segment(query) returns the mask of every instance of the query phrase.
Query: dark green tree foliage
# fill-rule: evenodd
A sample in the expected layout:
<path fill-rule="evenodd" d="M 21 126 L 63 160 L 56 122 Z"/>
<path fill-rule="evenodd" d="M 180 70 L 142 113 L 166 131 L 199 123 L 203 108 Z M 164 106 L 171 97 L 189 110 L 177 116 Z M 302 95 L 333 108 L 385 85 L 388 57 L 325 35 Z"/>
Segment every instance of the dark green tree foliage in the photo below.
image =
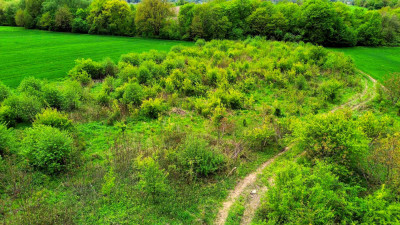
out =
<path fill-rule="evenodd" d="M 71 31 L 71 25 L 73 17 L 71 12 L 70 11 L 69 7 L 65 6 L 63 6 L 58 8 L 55 14 L 55 26 L 56 30 L 61 31 Z"/>
<path fill-rule="evenodd" d="M 23 26 L 27 28 L 36 28 L 48 30 L 69 31 L 80 33 L 86 33 L 156 37 L 168 39 L 194 40 L 201 39 L 242 39 L 248 36 L 265 36 L 270 39 L 289 41 L 303 41 L 326 46 L 345 46 L 364 45 L 368 46 L 387 45 L 398 45 L 400 40 L 400 9 L 395 4 L 376 10 L 364 10 L 360 8 L 353 9 L 340 2 L 333 2 L 326 0 L 307 0 L 301 3 L 281 2 L 275 4 L 268 1 L 251 0 L 213 1 L 201 4 L 188 3 L 180 6 L 179 10 L 170 3 L 163 0 L 146 0 L 135 6 L 121 0 L 96 0 L 90 3 L 85 0 L 30 0 L 22 1 L 20 5 L 18 0 L 8 1 L 0 0 L 0 24 Z"/>
<path fill-rule="evenodd" d="M 90 12 L 87 18 L 87 21 L 90 27 L 89 33 L 102 34 L 127 35 L 132 34 L 133 14 L 131 9 L 125 1 L 121 0 L 96 0 L 91 3 L 90 8 Z"/>
<path fill-rule="evenodd" d="M 165 0 L 144 0 L 138 5 L 135 17 L 135 21 L 138 33 L 147 36 L 158 36 L 165 25 L 166 25 L 167 19 L 173 15 L 173 13 L 171 10 L 171 5 Z"/>

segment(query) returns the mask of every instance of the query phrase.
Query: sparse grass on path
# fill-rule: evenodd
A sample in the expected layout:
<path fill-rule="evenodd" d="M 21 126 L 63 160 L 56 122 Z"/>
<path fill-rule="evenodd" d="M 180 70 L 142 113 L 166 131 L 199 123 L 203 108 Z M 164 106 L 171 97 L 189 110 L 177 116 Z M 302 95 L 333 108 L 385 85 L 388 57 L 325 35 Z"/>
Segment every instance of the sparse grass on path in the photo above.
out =
<path fill-rule="evenodd" d="M 187 42 L 167 40 L 151 39 L 111 36 L 65 33 L 53 32 L 34 30 L 27 30 L 23 28 L 11 27 L 0 27 L 0 81 L 12 87 L 16 87 L 24 77 L 29 76 L 51 80 L 65 77 L 67 73 L 74 65 L 75 60 L 81 58 L 91 58 L 94 60 L 100 60 L 109 57 L 116 62 L 122 54 L 133 52 L 142 52 L 152 50 L 169 51 L 172 46 L 180 44 L 187 46 L 194 44 L 191 42 Z"/>
<path fill-rule="evenodd" d="M 400 72 L 400 47 L 353 47 L 351 48 L 330 48 L 330 50 L 341 52 L 352 57 L 358 69 L 370 75 L 377 80 L 381 82 L 385 80 L 386 76 L 392 73 L 396 72 Z"/>

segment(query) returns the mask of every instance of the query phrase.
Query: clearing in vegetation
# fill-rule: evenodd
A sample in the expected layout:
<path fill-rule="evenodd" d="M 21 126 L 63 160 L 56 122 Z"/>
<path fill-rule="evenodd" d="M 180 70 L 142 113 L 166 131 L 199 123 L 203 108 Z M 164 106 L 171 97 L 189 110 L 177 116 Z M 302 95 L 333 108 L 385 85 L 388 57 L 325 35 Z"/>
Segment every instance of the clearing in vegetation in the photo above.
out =
<path fill-rule="evenodd" d="M 335 51 L 342 52 L 352 57 L 357 68 L 370 75 L 378 81 L 382 82 L 392 73 L 400 73 L 400 47 L 353 47 L 349 48 L 329 48 Z"/>
<path fill-rule="evenodd" d="M 34 30 L 26 30 L 22 28 L 8 27 L 0 27 L 0 60 L 1 64 L 0 73 L 0 81 L 11 87 L 16 87 L 24 77 L 31 76 L 38 78 L 51 80 L 65 77 L 69 69 L 73 67 L 75 59 L 86 58 L 90 58 L 94 60 L 101 60 L 108 57 L 116 62 L 122 54 L 134 52 L 142 52 L 152 50 L 165 51 L 169 51 L 172 46 L 180 44 L 189 46 L 194 44 L 190 42 L 126 37 L 63 33 Z"/>

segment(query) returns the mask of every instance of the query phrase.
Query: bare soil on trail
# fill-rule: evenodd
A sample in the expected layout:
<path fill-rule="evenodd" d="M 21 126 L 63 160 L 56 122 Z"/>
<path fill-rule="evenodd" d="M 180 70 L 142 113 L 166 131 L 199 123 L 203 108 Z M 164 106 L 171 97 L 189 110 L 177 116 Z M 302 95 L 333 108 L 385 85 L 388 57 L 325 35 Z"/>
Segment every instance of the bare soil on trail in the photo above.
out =
<path fill-rule="evenodd" d="M 245 225 L 250 224 L 260 203 L 261 196 L 269 190 L 266 186 L 260 186 L 256 184 L 257 176 L 280 156 L 286 152 L 291 148 L 285 146 L 284 150 L 272 158 L 265 162 L 254 172 L 248 175 L 240 181 L 230 193 L 226 200 L 223 204 L 223 207 L 219 211 L 214 224 L 220 225 L 224 225 L 228 216 L 231 206 L 237 201 L 239 197 L 243 195 L 247 195 L 245 206 L 245 210 L 240 223 Z M 361 93 L 354 95 L 350 100 L 343 104 L 331 110 L 330 112 L 334 112 L 339 109 L 347 107 L 353 109 L 351 110 L 356 110 L 361 108 L 374 99 L 376 95 L 376 91 L 377 81 L 369 75 L 362 71 L 358 71 L 366 77 L 364 89 Z M 369 93 L 369 84 L 368 79 L 373 83 L 373 92 Z M 273 185 L 274 179 L 272 178 L 268 181 Z M 299 155 L 303 155 L 304 152 Z"/>
<path fill-rule="evenodd" d="M 254 184 L 256 180 L 258 175 L 268 166 L 273 162 L 275 161 L 275 159 L 290 149 L 286 147 L 284 150 L 272 158 L 265 162 L 259 167 L 258 167 L 256 171 L 248 175 L 238 183 L 235 187 L 230 193 L 227 199 L 223 204 L 223 206 L 220 210 L 218 214 L 216 219 L 215 224 L 221 225 L 225 224 L 226 220 L 228 216 L 229 210 L 233 204 L 244 191 L 245 190 L 247 190 L 249 186 Z"/>

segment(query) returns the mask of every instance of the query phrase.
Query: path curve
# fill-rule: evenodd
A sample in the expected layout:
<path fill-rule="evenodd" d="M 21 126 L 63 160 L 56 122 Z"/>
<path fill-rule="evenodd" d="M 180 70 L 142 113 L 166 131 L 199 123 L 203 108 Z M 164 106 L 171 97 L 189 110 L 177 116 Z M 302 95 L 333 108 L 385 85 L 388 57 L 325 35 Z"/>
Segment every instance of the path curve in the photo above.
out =
<path fill-rule="evenodd" d="M 285 147 L 283 151 L 276 155 L 272 158 L 265 162 L 254 172 L 248 175 L 240 181 L 230 193 L 226 200 L 223 204 L 223 207 L 219 211 L 216 219 L 214 224 L 220 225 L 224 225 L 228 216 L 229 211 L 231 207 L 234 203 L 246 190 L 249 192 L 252 190 L 251 187 L 254 186 L 258 175 L 261 174 L 264 169 L 276 160 L 276 158 L 280 156 L 286 152 L 291 148 Z M 250 224 L 259 205 L 260 201 L 261 195 L 268 191 L 268 188 L 264 186 L 260 187 L 255 185 L 254 189 L 255 193 L 251 194 L 250 199 L 246 204 L 244 213 L 240 224 Z M 353 105 L 358 99 L 362 99 L 366 95 L 368 94 L 368 80 L 366 83 L 363 92 L 359 94 L 357 94 L 347 102 L 331 110 L 330 112 L 334 112 L 339 109 L 346 107 L 349 107 L 353 110 L 359 109 L 362 106 L 366 104 L 375 98 L 376 94 L 375 90 L 373 94 L 365 100 L 360 103 Z M 358 71 L 373 82 L 374 88 L 376 88 L 377 81 L 369 75 L 360 70 Z M 269 182 L 273 184 L 273 179 L 270 179 Z M 306 152 L 304 152 L 299 155 L 302 155 Z"/>

